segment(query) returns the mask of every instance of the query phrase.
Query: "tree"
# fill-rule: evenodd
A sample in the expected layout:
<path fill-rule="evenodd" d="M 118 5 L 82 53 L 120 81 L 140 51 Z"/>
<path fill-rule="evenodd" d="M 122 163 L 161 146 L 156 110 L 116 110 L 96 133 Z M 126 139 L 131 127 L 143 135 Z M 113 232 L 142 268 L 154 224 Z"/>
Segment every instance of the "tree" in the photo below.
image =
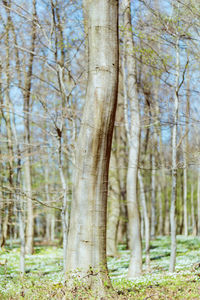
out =
<path fill-rule="evenodd" d="M 30 107 L 31 85 L 33 69 L 34 53 L 35 49 L 36 31 L 36 0 L 33 0 L 33 11 L 31 27 L 31 41 L 30 54 L 28 62 L 28 71 L 25 76 L 24 99 L 24 122 L 25 144 L 25 153 L 24 172 L 25 190 L 27 197 L 27 222 L 26 235 L 27 233 L 26 240 L 26 250 L 27 254 L 33 254 L 34 230 L 34 224 L 33 205 L 31 197 L 32 197 L 31 169 L 30 156 Z"/>
<path fill-rule="evenodd" d="M 129 277 L 133 277 L 141 275 L 142 269 L 142 248 L 141 241 L 140 218 L 138 202 L 137 195 L 137 188 L 138 168 L 139 158 L 140 136 L 140 121 L 139 100 L 137 88 L 136 66 L 136 62 L 134 56 L 134 48 L 132 30 L 130 0 L 123 0 L 124 24 L 124 50 L 125 48 L 124 58 L 125 62 L 124 67 L 124 79 L 126 83 L 126 72 L 125 68 L 127 68 L 127 87 L 125 85 L 125 89 L 127 88 L 127 102 L 125 105 L 125 110 L 128 109 L 128 99 L 130 102 L 130 127 L 129 125 L 128 116 L 126 117 L 127 121 L 127 131 L 129 146 L 129 152 L 127 176 L 127 198 L 129 239 L 130 239 L 131 257 L 128 275 Z M 125 92 L 125 98 L 126 96 L 126 90 Z"/>
<path fill-rule="evenodd" d="M 68 241 L 67 250 L 67 271 L 72 273 L 79 269 L 79 273 L 82 280 L 85 279 L 90 285 L 95 286 L 96 281 L 99 293 L 105 292 L 105 280 L 110 287 L 106 262 L 106 213 L 107 203 L 108 173 L 113 130 L 117 100 L 118 72 L 118 1 L 114 0 L 94 0 L 96 1 L 84 0 L 84 6 L 85 14 L 88 18 L 86 28 L 88 44 L 88 79 L 85 104 L 80 131 L 76 146 L 75 163 L 73 179 L 73 194 Z"/>

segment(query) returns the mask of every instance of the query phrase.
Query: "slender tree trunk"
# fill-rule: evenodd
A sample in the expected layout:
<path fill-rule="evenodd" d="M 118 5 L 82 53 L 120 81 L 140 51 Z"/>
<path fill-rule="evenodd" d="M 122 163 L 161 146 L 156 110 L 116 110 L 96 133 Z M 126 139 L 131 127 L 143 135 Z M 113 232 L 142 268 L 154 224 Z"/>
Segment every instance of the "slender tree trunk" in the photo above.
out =
<path fill-rule="evenodd" d="M 20 272 L 22 276 L 25 274 L 25 228 L 23 212 L 23 200 L 19 193 L 20 185 L 20 181 L 21 163 L 19 146 L 16 138 L 17 145 L 18 151 L 18 164 L 17 171 L 17 184 L 16 197 L 18 208 L 19 229 L 20 241 L 21 246 L 20 249 Z"/>
<path fill-rule="evenodd" d="M 50 205 L 50 201 L 49 188 L 49 182 L 48 184 L 49 178 L 49 172 L 48 161 L 45 167 L 45 192 L 47 204 Z M 50 208 L 48 208 L 46 215 L 46 230 L 45 234 L 47 242 L 48 241 L 51 239 L 51 227 L 50 229 L 51 223 L 51 215 Z"/>
<path fill-rule="evenodd" d="M 155 157 L 153 153 L 151 156 L 151 159 L 152 172 L 151 179 L 151 238 L 153 239 L 155 238 L 156 230 L 156 174 Z M 154 149 L 155 151 L 155 147 L 153 147 Z M 155 140 L 154 141 L 155 143 Z"/>
<path fill-rule="evenodd" d="M 129 139 L 129 154 L 128 159 L 127 182 L 127 201 L 129 228 L 129 233 L 131 252 L 131 256 L 129 268 L 128 273 L 129 278 L 133 277 L 140 276 L 142 272 L 142 251 L 141 236 L 140 219 L 137 195 L 137 188 L 138 166 L 139 161 L 140 131 L 140 121 L 139 102 L 137 90 L 136 73 L 136 64 L 134 56 L 133 58 L 134 48 L 132 33 L 131 14 L 130 0 L 123 0 L 124 16 L 124 33 L 125 55 L 125 65 L 127 69 L 127 95 L 130 102 L 131 125 L 127 132 Z M 125 76 L 125 69 L 124 74 Z M 127 126 L 128 128 L 128 121 Z"/>
<path fill-rule="evenodd" d="M 33 65 L 35 45 L 36 35 L 36 25 L 35 21 L 36 15 L 36 0 L 33 0 L 33 14 L 32 19 L 31 40 L 31 44 L 29 60 L 28 65 L 28 71 L 26 74 L 25 82 L 24 101 L 24 121 L 25 143 L 25 150 L 24 157 L 25 155 L 24 164 L 24 174 L 25 192 L 27 200 L 27 218 L 26 239 L 26 254 L 33 254 L 34 225 L 34 217 L 33 212 L 32 193 L 31 173 L 30 152 L 30 106 L 31 86 L 31 82 L 33 70 Z"/>
<path fill-rule="evenodd" d="M 64 273 L 66 273 L 67 267 L 67 248 L 68 230 L 69 221 L 68 216 L 68 208 L 67 189 L 67 185 L 66 180 L 64 175 L 62 157 L 62 141 L 60 136 L 59 141 L 58 149 L 59 148 L 58 152 L 59 154 L 59 168 L 60 176 L 63 192 L 63 199 L 61 215 L 62 222 L 63 238 L 63 257 Z"/>
<path fill-rule="evenodd" d="M 145 245 L 146 263 L 146 267 L 149 272 L 150 270 L 150 224 L 149 219 L 147 206 L 146 201 L 144 186 L 143 179 L 141 174 L 140 171 L 139 172 L 138 177 L 139 175 L 140 190 L 140 194 L 143 211 L 144 216 L 145 230 Z"/>
<path fill-rule="evenodd" d="M 126 132 L 124 126 L 124 109 L 123 86 L 123 74 L 122 70 L 121 59 L 119 61 L 119 71 L 118 94 L 118 104 L 116 114 L 113 142 L 113 148 L 111 156 L 109 182 L 109 186 L 111 186 L 110 196 L 108 203 L 108 212 L 107 239 L 107 256 L 117 256 L 117 242 L 126 243 L 127 225 L 126 227 L 127 222 L 124 216 L 126 201 L 125 197 L 126 183 L 126 168 L 125 170 L 126 162 L 126 152 L 125 154 L 126 146 Z M 119 235 L 121 235 L 119 242 Z"/>
<path fill-rule="evenodd" d="M 171 227 L 171 250 L 170 263 L 169 270 L 170 272 L 174 272 L 175 268 L 176 256 L 176 210 L 177 178 L 177 133 L 179 106 L 179 94 L 178 96 L 179 88 L 180 64 L 179 42 L 179 38 L 177 36 L 176 45 L 176 83 L 175 87 L 174 108 L 174 116 L 172 134 L 172 184 L 171 205 L 170 217 Z"/>
<path fill-rule="evenodd" d="M 163 208 L 162 193 L 161 184 L 159 184 L 158 187 L 158 194 L 159 210 L 159 229 L 158 231 L 160 236 L 164 235 L 163 234 Z"/>
<path fill-rule="evenodd" d="M 165 231 L 164 229 L 165 235 L 169 235 L 170 233 L 170 222 L 169 207 L 170 207 L 169 204 L 169 198 L 167 192 L 167 188 L 166 186 L 165 195 L 165 214 L 166 212 L 165 220 Z"/>
<path fill-rule="evenodd" d="M 197 233 L 198 231 L 198 236 L 200 236 L 200 167 L 198 167 L 198 177 L 197 192 L 197 208 L 198 224 L 198 229 Z"/>
<path fill-rule="evenodd" d="M 194 201 L 194 185 L 192 182 L 191 187 L 191 211 L 192 227 L 192 235 L 195 236 L 197 235 L 197 230 L 195 216 Z"/>
<path fill-rule="evenodd" d="M 184 204 L 183 202 L 184 218 L 184 235 L 187 236 L 188 236 L 188 219 L 187 202 L 187 167 L 186 150 L 187 146 L 183 147 L 185 148 L 184 150 L 183 157 L 184 161 L 183 180 L 183 194 L 184 192 L 183 198 L 183 200 Z"/>
<path fill-rule="evenodd" d="M 190 97 L 189 90 L 190 86 L 189 81 L 189 77 L 187 80 L 187 95 L 186 114 L 186 121 L 185 132 L 186 134 L 185 141 L 183 145 L 183 151 L 184 169 L 184 174 L 183 172 L 184 180 L 183 184 L 184 194 L 184 235 L 187 236 L 188 234 L 188 218 L 187 199 L 187 168 L 188 170 L 187 164 L 188 146 L 188 140 L 189 124 L 190 106 Z"/>
<path fill-rule="evenodd" d="M 110 163 L 110 173 L 109 184 L 111 187 L 110 195 L 108 203 L 107 234 L 107 256 L 117 256 L 117 232 L 119 220 L 120 208 L 120 189 L 118 184 L 119 180 L 120 179 L 116 178 L 118 176 L 117 163 L 116 151 L 112 151 Z"/>
<path fill-rule="evenodd" d="M 73 197 L 71 211 L 67 251 L 67 271 L 72 273 L 79 268 L 80 279 L 85 280 L 88 284 L 93 286 L 99 296 L 106 294 L 107 286 L 111 286 L 108 275 L 106 260 L 106 221 L 108 178 L 108 173 L 113 130 L 117 100 L 118 72 L 118 1 L 112 0 L 100 0 L 92 1 L 88 0 L 84 2 L 84 7 L 87 11 L 88 21 L 88 52 L 89 68 L 88 81 L 85 104 L 80 132 L 77 143 L 76 149 L 75 164 L 73 180 Z"/>

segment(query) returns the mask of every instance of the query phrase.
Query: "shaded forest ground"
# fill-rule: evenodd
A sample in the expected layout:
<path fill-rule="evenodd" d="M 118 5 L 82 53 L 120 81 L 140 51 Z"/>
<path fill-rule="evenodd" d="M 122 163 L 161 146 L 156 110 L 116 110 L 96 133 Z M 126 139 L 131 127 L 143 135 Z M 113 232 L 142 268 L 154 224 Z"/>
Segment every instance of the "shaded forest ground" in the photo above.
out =
<path fill-rule="evenodd" d="M 144 266 L 144 275 L 132 281 L 127 280 L 126 277 L 129 261 L 129 251 L 124 250 L 123 244 L 119 246 L 119 258 L 108 258 L 108 265 L 113 285 L 119 296 L 110 296 L 110 299 L 193 299 L 200 299 L 200 238 L 194 237 L 184 238 L 178 235 L 177 262 L 176 273 L 170 274 L 168 271 L 170 251 L 170 239 L 167 237 L 161 237 L 151 242 L 151 273 L 147 273 Z M 53 247 L 39 246 L 35 248 L 35 254 L 31 256 L 26 257 L 26 277 L 21 281 L 19 274 L 19 256 L 20 250 L 17 246 L 11 250 L 8 247 L 0 252 L 0 299 L 33 299 L 37 300 L 50 299 L 95 299 L 91 292 L 87 291 L 83 286 L 79 285 L 72 291 L 68 291 L 64 284 L 62 269 L 62 248 Z M 145 262 L 145 254 L 143 259 Z"/>

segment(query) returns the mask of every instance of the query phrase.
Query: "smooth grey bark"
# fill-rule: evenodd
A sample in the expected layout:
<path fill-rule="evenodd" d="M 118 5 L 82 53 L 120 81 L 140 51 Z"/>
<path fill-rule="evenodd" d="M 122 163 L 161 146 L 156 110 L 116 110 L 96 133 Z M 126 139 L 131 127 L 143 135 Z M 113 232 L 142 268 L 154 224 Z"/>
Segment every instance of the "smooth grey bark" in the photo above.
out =
<path fill-rule="evenodd" d="M 133 58 L 134 48 L 132 32 L 131 13 L 130 0 L 124 0 L 123 3 L 124 25 L 124 51 L 125 49 L 124 57 L 125 61 L 124 68 L 124 75 L 126 73 L 125 68 L 127 69 L 127 78 L 124 76 L 124 81 L 127 80 L 127 101 L 130 100 L 130 127 L 127 119 L 126 124 L 129 146 L 128 164 L 127 177 L 127 198 L 128 218 L 129 240 L 131 251 L 131 255 L 128 273 L 128 277 L 131 278 L 141 275 L 142 271 L 142 249 L 141 238 L 140 217 L 138 201 L 137 196 L 137 188 L 138 168 L 139 158 L 140 136 L 140 119 L 139 102 L 137 89 L 136 72 L 136 64 L 134 56 Z M 125 105 L 125 115 L 127 116 L 126 110 L 128 101 Z M 124 93 L 126 102 L 126 86 Z"/>
<path fill-rule="evenodd" d="M 116 152 L 112 151 L 110 162 L 109 184 L 110 187 L 111 185 L 111 189 L 109 193 L 108 206 L 107 228 L 107 256 L 111 256 L 112 257 L 117 256 L 117 232 L 119 219 L 120 209 L 120 192 L 117 178 L 115 177 L 119 174 L 117 174 L 117 161 Z"/>
<path fill-rule="evenodd" d="M 107 280 L 107 285 L 111 286 L 108 276 L 106 258 L 106 223 L 107 205 L 108 173 L 113 130 L 117 101 L 118 71 L 118 1 L 114 0 L 99 0 L 93 1 L 89 0 L 84 2 L 84 7 L 88 19 L 87 23 L 88 41 L 88 79 L 85 104 L 79 136 L 77 141 L 75 157 L 75 164 L 73 178 L 73 193 L 67 249 L 67 271 L 72 273 L 76 271 L 80 274 L 80 279 L 85 280 L 90 285 L 94 285 L 98 294 L 105 294 L 106 285 L 104 284 Z"/>
<path fill-rule="evenodd" d="M 188 236 L 188 218 L 187 201 L 187 159 L 186 155 L 187 144 L 185 143 L 183 153 L 184 166 L 183 175 L 183 194 L 184 192 L 183 199 L 183 203 L 184 219 L 184 235 L 187 236 Z"/>
<path fill-rule="evenodd" d="M 118 255 L 117 246 L 117 242 L 126 243 L 126 221 L 122 212 L 122 206 L 125 206 L 126 174 L 125 163 L 126 155 L 126 144 L 123 142 L 126 141 L 126 132 L 124 126 L 124 109 L 123 86 L 123 75 L 122 71 L 121 58 L 119 61 L 119 71 L 118 94 L 118 102 L 116 114 L 114 133 L 113 142 L 113 146 L 111 156 L 109 178 L 109 183 L 110 189 L 108 203 L 108 214 L 107 221 L 108 219 L 107 230 L 107 256 L 114 256 Z M 120 242 L 118 239 L 121 233 Z"/>
<path fill-rule="evenodd" d="M 142 206 L 144 218 L 145 230 L 145 247 L 146 261 L 146 265 L 147 271 L 150 271 L 150 224 L 149 219 L 147 206 L 145 194 L 143 179 L 140 171 L 139 170 L 138 175 L 140 187 L 140 194 Z"/>
<path fill-rule="evenodd" d="M 179 37 L 177 37 L 176 40 L 176 80 L 175 85 L 174 106 L 174 116 L 173 120 L 172 137 L 172 182 L 171 203 L 170 217 L 171 227 L 171 249 L 169 272 L 174 272 L 175 268 L 176 256 L 176 213 L 177 181 L 177 129 L 178 125 L 179 103 L 179 86 L 180 66 Z"/>
<path fill-rule="evenodd" d="M 169 199 L 167 193 L 165 193 L 165 210 L 166 214 L 165 218 L 164 231 L 165 235 L 169 235 L 170 233 L 170 220 L 169 209 L 170 211 L 169 206 Z"/>
<path fill-rule="evenodd" d="M 47 204 L 51 205 L 50 204 L 50 200 L 49 189 L 48 179 L 49 181 L 49 174 L 48 163 L 47 161 L 44 172 L 45 174 L 45 193 Z M 48 208 L 46 215 L 46 228 L 45 237 L 48 242 L 50 239 L 50 230 L 51 214 L 49 209 Z"/>
<path fill-rule="evenodd" d="M 187 196 L 188 198 L 187 192 L 187 188 L 188 180 L 187 182 L 188 174 L 188 143 L 189 145 L 188 138 L 189 129 L 190 117 L 190 80 L 189 69 L 187 72 L 187 93 L 186 112 L 186 119 L 185 132 L 186 136 L 185 138 L 185 142 L 183 146 L 183 150 L 184 168 L 184 233 L 186 237 L 188 234 L 188 214 L 187 203 L 188 201 Z"/>
<path fill-rule="evenodd" d="M 62 141 L 60 136 L 58 148 L 59 158 L 58 157 L 59 163 L 59 168 L 60 178 L 62 186 L 63 194 L 63 199 L 61 215 L 62 222 L 63 240 L 63 259 L 64 273 L 66 273 L 67 267 L 67 249 L 68 231 L 68 227 L 69 223 L 68 216 L 68 208 L 67 189 L 67 183 L 64 174 L 63 168 L 62 151 Z"/>
<path fill-rule="evenodd" d="M 159 235 L 162 236 L 163 234 L 163 206 L 162 195 L 162 191 L 161 184 L 159 184 L 158 187 L 158 194 L 159 210 L 159 221 L 158 226 L 159 224 L 158 229 Z"/>
<path fill-rule="evenodd" d="M 197 235 L 197 230 L 195 216 L 194 200 L 194 185 L 192 181 L 191 188 L 191 211 L 192 227 L 192 235 L 195 236 Z"/>
<path fill-rule="evenodd" d="M 151 179 L 151 238 L 154 239 L 156 234 L 156 174 L 155 157 L 153 153 L 151 156 L 151 164 L 152 168 Z M 154 144 L 155 143 L 155 139 L 153 139 Z M 152 148 L 155 150 L 155 147 Z M 154 137 L 154 134 L 153 135 Z"/>
<path fill-rule="evenodd" d="M 197 191 L 197 209 L 198 223 L 197 222 L 198 226 L 198 230 L 197 228 L 198 236 L 200 236 L 200 167 L 198 167 L 198 176 Z"/>
<path fill-rule="evenodd" d="M 189 85 L 189 78 L 187 81 L 187 94 L 186 113 L 186 118 L 185 135 L 186 133 L 185 141 L 183 144 L 183 158 L 184 164 L 183 177 L 183 188 L 184 196 L 183 194 L 184 200 L 184 208 L 183 206 L 184 214 L 184 235 L 187 236 L 188 236 L 188 216 L 187 201 L 188 203 L 187 194 L 187 178 L 188 178 L 187 174 L 187 170 L 188 166 L 187 167 L 188 161 L 187 163 L 188 147 L 188 141 L 189 123 L 190 105 Z"/>
<path fill-rule="evenodd" d="M 31 88 L 31 84 L 33 69 L 34 52 L 35 48 L 36 34 L 36 20 L 35 22 L 36 14 L 36 0 L 33 0 L 33 11 L 31 29 L 31 41 L 30 54 L 28 62 L 28 70 L 26 74 L 25 80 L 24 97 L 24 128 L 25 136 L 24 141 L 25 139 L 24 162 L 24 183 L 25 191 L 27 202 L 27 216 L 26 239 L 26 254 L 33 254 L 34 224 L 34 216 L 33 212 L 32 193 L 31 173 L 30 152 L 30 104 Z"/>

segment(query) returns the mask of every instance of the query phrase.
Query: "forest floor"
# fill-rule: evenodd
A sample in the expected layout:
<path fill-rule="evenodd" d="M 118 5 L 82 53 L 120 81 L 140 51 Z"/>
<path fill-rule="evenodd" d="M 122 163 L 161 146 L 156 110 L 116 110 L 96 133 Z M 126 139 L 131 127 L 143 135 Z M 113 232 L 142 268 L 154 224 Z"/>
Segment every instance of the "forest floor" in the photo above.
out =
<path fill-rule="evenodd" d="M 108 265 L 113 285 L 119 296 L 111 296 L 106 299 L 173 299 L 200 299 L 200 238 L 194 237 L 187 237 L 178 236 L 176 273 L 168 273 L 170 250 L 170 241 L 169 237 L 160 237 L 151 242 L 151 272 L 147 273 L 144 266 L 144 275 L 134 280 L 126 280 L 129 261 L 130 252 L 124 249 L 123 245 L 119 246 L 119 256 L 116 258 L 108 258 Z M 0 251 L 0 299 L 25 299 L 29 300 L 64 299 L 75 299 L 79 300 L 84 299 L 96 299 L 90 293 L 78 286 L 73 292 L 67 293 L 64 283 L 62 269 L 62 249 L 51 246 L 36 246 L 34 255 L 26 256 L 26 275 L 24 279 L 20 279 L 19 272 L 19 255 L 20 251 L 18 247 L 11 249 L 7 248 Z M 145 253 L 143 259 L 145 262 Z"/>

